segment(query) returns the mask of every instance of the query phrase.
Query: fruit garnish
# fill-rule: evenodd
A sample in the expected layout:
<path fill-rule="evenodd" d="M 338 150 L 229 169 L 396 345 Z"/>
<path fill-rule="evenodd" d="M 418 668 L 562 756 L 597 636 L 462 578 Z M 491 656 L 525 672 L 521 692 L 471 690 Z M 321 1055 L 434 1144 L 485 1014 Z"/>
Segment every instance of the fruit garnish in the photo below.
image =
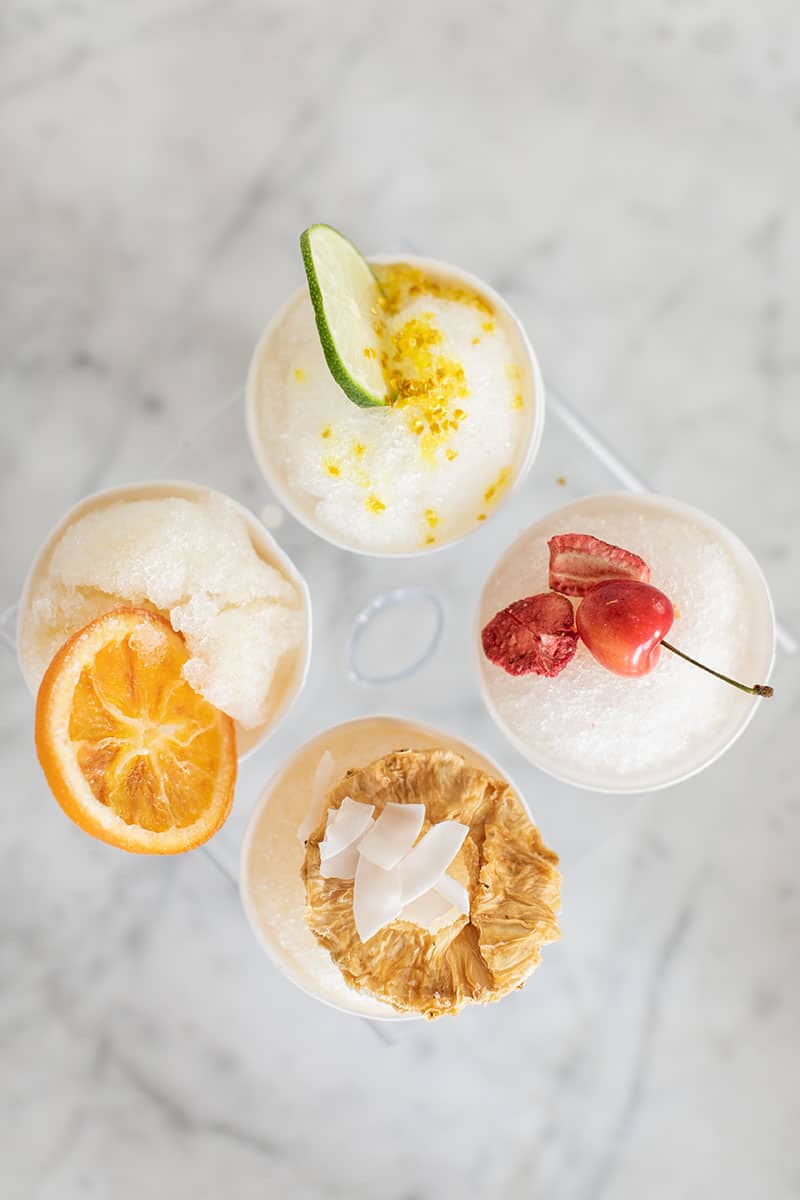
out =
<path fill-rule="evenodd" d="M 595 659 L 610 672 L 626 676 L 640 676 L 649 673 L 659 660 L 661 642 L 673 624 L 674 616 L 673 606 L 665 594 L 650 584 L 621 579 L 599 583 L 585 595 L 577 609 L 576 624 L 578 633 Z"/>
<path fill-rule="evenodd" d="M 382 296 L 379 283 L 368 264 L 353 244 L 335 229 L 323 224 L 316 224 L 305 230 L 300 239 L 301 251 L 319 335 L 326 362 L 335 381 L 353 403 L 363 407 L 384 406 L 388 401 L 388 389 L 381 363 L 381 340 L 376 330 L 376 323 L 380 316 Z"/>
<path fill-rule="evenodd" d="M 332 811 L 327 824 L 325 837 L 320 844 L 320 860 L 324 861 L 337 855 L 362 838 L 371 825 L 374 806 L 357 803 L 350 797 L 346 795 L 338 809 Z"/>
<path fill-rule="evenodd" d="M 310 836 L 301 872 L 306 891 L 305 923 L 350 987 L 392 1004 L 399 1012 L 416 1012 L 430 1019 L 457 1012 L 470 1003 L 488 1003 L 521 986 L 539 961 L 543 945 L 557 937 L 556 915 L 560 888 L 555 856 L 546 848 L 516 792 L 503 780 L 492 778 L 448 750 L 396 751 L 363 767 L 347 771 L 329 795 L 331 809 L 347 795 L 375 806 L 379 821 L 388 804 L 424 806 L 427 829 L 412 849 L 387 871 L 359 852 L 356 868 L 347 875 L 327 880 L 320 871 L 319 846 L 326 829 L 325 817 Z M 391 821 L 392 861 L 400 843 L 408 845 L 408 830 Z"/>
<path fill-rule="evenodd" d="M 424 804 L 401 804 L 389 802 L 385 804 L 373 827 L 359 845 L 360 854 L 384 870 L 391 870 L 410 852 L 418 837 L 424 823 L 426 813 Z"/>
<path fill-rule="evenodd" d="M 169 854 L 185 851 L 206 841 L 222 825 L 231 807 L 237 767 L 234 721 L 200 696 L 182 677 L 182 669 L 189 656 L 183 639 L 160 614 L 123 607 L 104 614 L 74 634 L 55 655 L 42 680 L 36 706 L 36 749 L 52 794 L 70 818 L 93 837 L 136 853 Z"/>
<path fill-rule="evenodd" d="M 588 534 L 568 533 L 554 536 L 547 541 L 550 551 L 549 582 L 551 589 L 568 596 L 582 596 L 599 583 L 621 578 L 649 582 L 650 574 L 649 567 L 638 555 Z"/>
<path fill-rule="evenodd" d="M 651 585 L 633 580 L 619 579 L 598 584 L 585 595 L 577 609 L 576 622 L 578 633 L 596 660 L 610 671 L 625 676 L 639 676 L 649 673 L 657 664 L 662 647 L 719 679 L 749 694 L 767 698 L 773 696 L 773 688 L 767 685 L 745 685 L 701 663 L 664 640 L 673 623 L 674 615 L 673 605 L 666 595 Z"/>
<path fill-rule="evenodd" d="M 417 841 L 426 817 L 425 804 L 386 802 L 377 819 L 373 820 L 375 806 L 344 796 L 339 807 L 328 809 L 324 838 L 318 844 L 320 861 L 319 874 L 322 879 L 353 880 L 353 916 L 359 939 L 367 941 L 422 897 L 427 896 L 430 903 L 402 918 L 424 924 L 433 907 L 441 908 L 440 917 L 454 909 L 456 914 L 469 912 L 469 899 L 462 885 L 446 876 L 446 872 L 460 850 L 469 828 L 462 823 L 446 820 L 430 825 L 424 836 Z"/>
<path fill-rule="evenodd" d="M 311 787 L 311 796 L 308 810 L 297 831 L 298 838 L 304 845 L 311 834 L 318 824 L 324 810 L 327 794 L 341 772 L 337 772 L 336 763 L 332 754 L 326 750 L 322 755 L 315 769 Z"/>
<path fill-rule="evenodd" d="M 534 595 L 514 602 L 496 614 L 482 630 L 482 644 L 485 656 L 512 676 L 533 673 L 554 678 L 566 667 L 576 653 L 578 636 L 574 629 L 574 615 L 572 606 L 566 596 L 552 592 Z"/>
<path fill-rule="evenodd" d="M 360 855 L 355 871 L 353 891 L 353 917 L 356 931 L 362 942 L 366 942 L 386 925 L 394 921 L 399 915 L 403 906 L 402 876 L 398 870 L 385 871 Z"/>
<path fill-rule="evenodd" d="M 746 685 L 732 678 L 705 665 L 669 643 L 662 640 L 662 647 L 672 653 L 709 674 L 748 694 L 764 698 L 769 698 L 773 696 L 774 690 L 771 686 L 758 684 Z"/>
<path fill-rule="evenodd" d="M 402 879 L 403 904 L 410 903 L 431 889 L 435 889 L 460 850 L 470 828 L 460 821 L 445 820 L 431 825 L 420 840 L 402 861 L 398 868 Z"/>

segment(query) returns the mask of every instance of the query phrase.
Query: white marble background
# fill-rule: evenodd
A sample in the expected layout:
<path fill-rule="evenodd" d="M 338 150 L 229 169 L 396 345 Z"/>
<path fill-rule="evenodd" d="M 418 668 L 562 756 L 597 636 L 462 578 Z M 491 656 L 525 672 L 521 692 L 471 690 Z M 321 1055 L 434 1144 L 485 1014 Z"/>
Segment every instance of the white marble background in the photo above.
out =
<path fill-rule="evenodd" d="M 366 248 L 414 248 L 469 266 L 504 291 L 528 324 L 548 378 L 656 486 L 705 507 L 735 527 L 762 560 L 785 624 L 799 629 L 797 472 L 800 293 L 800 10 L 789 0 L 552 0 L 523 3 L 212 0 L 5 0 L 0 10 L 0 468 L 2 507 L 0 605 L 12 605 L 34 546 L 67 505 L 105 482 L 146 474 L 240 383 L 260 325 L 298 277 L 297 233 L 314 219 L 342 225 Z M 797 659 L 778 662 L 778 696 L 728 757 L 692 783 L 641 802 L 576 870 L 563 935 L 529 989 L 500 1006 L 384 1043 L 370 1027 L 314 1005 L 271 972 L 242 920 L 235 891 L 203 854 L 168 862 L 135 861 L 80 836 L 49 801 L 31 749 L 31 705 L 8 654 L 1 657 L 3 813 L 0 835 L 0 1194 L 6 1200 L 258 1197 L 426 1200 L 446 1196 L 612 1200 L 798 1197 L 798 880 Z M 563 788 L 562 823 L 582 821 L 587 799 Z"/>

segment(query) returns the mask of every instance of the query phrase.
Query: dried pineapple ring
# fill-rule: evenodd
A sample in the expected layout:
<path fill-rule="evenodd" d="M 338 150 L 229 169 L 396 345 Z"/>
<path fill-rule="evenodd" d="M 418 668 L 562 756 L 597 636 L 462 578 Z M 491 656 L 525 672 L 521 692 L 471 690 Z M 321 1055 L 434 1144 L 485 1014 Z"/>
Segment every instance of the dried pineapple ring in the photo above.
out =
<path fill-rule="evenodd" d="M 393 1005 L 400 1012 L 419 1012 L 429 1019 L 459 1011 L 467 1003 L 488 1003 L 519 987 L 539 962 L 542 944 L 558 939 L 559 874 L 556 855 L 548 850 L 512 787 L 468 765 L 459 755 L 443 750 L 422 751 L 402 750 L 345 775 L 329 794 L 329 808 L 338 808 L 345 796 L 374 806 L 378 816 L 386 804 L 425 803 L 427 827 L 441 821 L 456 820 L 470 829 L 449 873 L 468 890 L 471 911 L 434 932 L 398 917 L 363 944 L 356 931 L 353 913 L 353 880 L 321 877 L 319 847 L 327 822 L 326 812 L 309 839 L 302 872 L 306 887 L 306 919 L 313 933 L 332 956 L 348 985 Z"/>

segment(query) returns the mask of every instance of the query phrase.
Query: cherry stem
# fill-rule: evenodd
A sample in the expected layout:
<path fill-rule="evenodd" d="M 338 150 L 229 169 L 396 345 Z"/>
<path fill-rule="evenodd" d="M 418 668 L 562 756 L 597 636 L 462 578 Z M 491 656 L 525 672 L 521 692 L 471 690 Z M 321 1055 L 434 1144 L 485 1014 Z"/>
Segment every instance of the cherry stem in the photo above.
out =
<path fill-rule="evenodd" d="M 758 684 L 751 686 L 745 685 L 703 664 L 662 639 L 661 646 L 688 662 L 700 668 L 708 673 L 746 693 L 761 697 L 768 698 L 773 696 L 773 690 L 771 686 Z"/>

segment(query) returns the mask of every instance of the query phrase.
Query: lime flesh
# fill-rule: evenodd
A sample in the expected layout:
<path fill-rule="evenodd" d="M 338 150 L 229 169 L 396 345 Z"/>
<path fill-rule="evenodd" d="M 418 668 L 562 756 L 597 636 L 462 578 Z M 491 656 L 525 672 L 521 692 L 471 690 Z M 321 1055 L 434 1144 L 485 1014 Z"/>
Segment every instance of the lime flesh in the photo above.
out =
<path fill-rule="evenodd" d="M 375 327 L 381 311 L 381 290 L 376 278 L 366 261 L 351 242 L 330 226 L 318 223 L 304 231 L 299 240 L 318 331 L 326 361 L 333 378 L 352 402 L 363 407 L 382 406 L 388 402 L 388 393 L 381 365 L 381 341 Z"/>

